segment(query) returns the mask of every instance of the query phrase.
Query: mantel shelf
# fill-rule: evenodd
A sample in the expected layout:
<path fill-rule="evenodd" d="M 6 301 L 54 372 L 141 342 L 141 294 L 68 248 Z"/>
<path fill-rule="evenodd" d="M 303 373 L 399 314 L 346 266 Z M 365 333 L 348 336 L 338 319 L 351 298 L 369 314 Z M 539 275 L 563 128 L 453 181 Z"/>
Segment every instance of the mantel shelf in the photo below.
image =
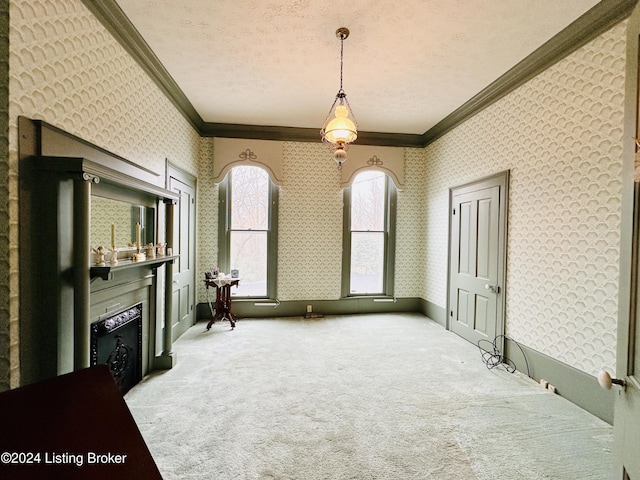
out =
<path fill-rule="evenodd" d="M 156 172 L 42 121 L 18 116 L 18 155 L 20 171 L 19 211 L 20 249 L 20 351 L 22 383 L 29 384 L 93 366 L 98 362 L 93 350 L 92 323 L 116 307 L 143 304 L 141 325 L 143 329 L 140 364 L 143 377 L 152 370 L 172 368 L 176 360 L 172 347 L 178 307 L 174 309 L 173 283 L 182 255 L 176 250 L 163 250 L 169 255 L 135 261 L 131 258 L 140 247 L 146 255 L 149 246 L 171 245 L 178 240 L 180 194 L 166 187 L 168 174 L 175 169 L 168 161 Z M 91 225 L 110 224 L 122 234 L 138 223 L 147 227 L 137 240 L 136 248 L 125 247 L 125 238 L 105 244 L 99 254 L 94 248 L 102 243 L 92 242 Z M 120 245 L 118 263 L 112 265 L 106 248 L 114 244 Z M 110 204 L 98 205 L 97 198 L 128 204 L 120 210 Z M 128 213 L 127 226 L 115 222 L 119 217 L 125 218 L 125 209 Z M 96 236 L 104 243 L 109 236 L 106 231 Z M 178 175 L 191 180 L 191 175 L 176 169 Z M 108 263 L 96 265 L 96 259 L 103 257 Z"/>
<path fill-rule="evenodd" d="M 115 266 L 108 263 L 104 266 L 90 266 L 90 276 L 92 280 L 95 278 L 100 278 L 103 280 L 109 280 L 112 272 L 139 267 L 157 268 L 163 264 L 171 262 L 172 264 L 180 255 L 174 255 L 170 256 L 161 256 L 141 261 L 125 260 L 121 260 Z"/>

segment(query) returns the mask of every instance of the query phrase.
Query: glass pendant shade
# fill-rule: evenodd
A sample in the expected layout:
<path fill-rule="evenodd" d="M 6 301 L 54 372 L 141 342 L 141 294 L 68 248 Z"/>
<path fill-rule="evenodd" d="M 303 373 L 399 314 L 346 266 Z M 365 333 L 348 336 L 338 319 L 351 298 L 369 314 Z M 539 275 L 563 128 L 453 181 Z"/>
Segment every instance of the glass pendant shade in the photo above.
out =
<path fill-rule="evenodd" d="M 341 169 L 343 163 L 347 158 L 346 152 L 348 145 L 357 139 L 357 125 L 352 111 L 346 98 L 346 95 L 342 87 L 343 73 L 343 43 L 349 34 L 349 29 L 342 27 L 336 31 L 336 35 L 340 40 L 341 44 L 340 59 L 340 88 L 329 111 L 328 115 L 320 132 L 321 136 L 323 142 L 327 143 L 334 152 L 334 158 L 338 165 L 338 169 Z"/>
<path fill-rule="evenodd" d="M 326 125 L 323 130 L 325 140 L 334 145 L 345 144 L 353 142 L 357 137 L 357 129 L 355 124 L 349 117 L 349 109 L 344 105 L 338 105 L 335 110 L 335 115 Z"/>

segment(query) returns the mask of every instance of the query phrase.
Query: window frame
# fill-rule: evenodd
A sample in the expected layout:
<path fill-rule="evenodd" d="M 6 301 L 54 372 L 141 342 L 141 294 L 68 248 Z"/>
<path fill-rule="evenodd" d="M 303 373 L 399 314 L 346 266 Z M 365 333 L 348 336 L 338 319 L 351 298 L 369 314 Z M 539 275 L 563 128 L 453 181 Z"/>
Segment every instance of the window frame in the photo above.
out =
<path fill-rule="evenodd" d="M 368 297 L 394 297 L 395 257 L 397 194 L 397 188 L 389 176 L 383 172 L 385 179 L 385 198 L 384 239 L 384 260 L 383 293 L 351 293 L 351 239 L 352 235 L 351 224 L 351 211 L 352 185 L 344 188 L 343 193 L 343 246 L 342 263 L 341 294 L 342 298 Z"/>
<path fill-rule="evenodd" d="M 266 170 L 262 169 L 267 175 L 269 182 L 269 204 L 267 226 L 267 281 L 266 296 L 233 296 L 234 299 L 242 300 L 265 299 L 275 300 L 277 296 L 277 258 L 279 187 L 275 184 Z M 222 182 L 218 184 L 218 195 L 219 199 L 218 210 L 218 265 L 221 271 L 229 272 L 230 268 L 231 209 L 231 181 L 234 169 L 240 167 L 263 168 L 255 165 L 239 165 L 229 170 Z"/>

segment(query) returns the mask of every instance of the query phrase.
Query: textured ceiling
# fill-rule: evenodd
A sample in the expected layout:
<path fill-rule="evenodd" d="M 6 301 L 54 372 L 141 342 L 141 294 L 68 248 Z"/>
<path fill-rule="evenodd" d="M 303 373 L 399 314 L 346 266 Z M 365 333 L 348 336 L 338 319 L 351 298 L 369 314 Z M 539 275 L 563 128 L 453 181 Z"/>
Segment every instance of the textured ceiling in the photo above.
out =
<path fill-rule="evenodd" d="M 345 26 L 352 32 L 344 44 L 344 88 L 361 130 L 371 132 L 422 134 L 474 96 L 599 2 L 595 0 L 354 0 L 347 1 L 273 0 L 116 0 L 118 4 L 205 122 L 311 128 L 320 128 L 339 88 L 340 66 L 340 42 L 334 34 L 338 27 Z"/>

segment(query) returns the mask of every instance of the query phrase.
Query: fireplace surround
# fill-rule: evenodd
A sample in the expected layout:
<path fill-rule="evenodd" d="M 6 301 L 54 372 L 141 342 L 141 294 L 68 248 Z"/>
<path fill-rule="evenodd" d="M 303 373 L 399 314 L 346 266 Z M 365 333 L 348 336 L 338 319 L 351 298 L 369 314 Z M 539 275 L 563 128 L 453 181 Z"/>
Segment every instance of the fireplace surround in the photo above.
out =
<path fill-rule="evenodd" d="M 153 369 L 171 368 L 176 360 L 172 350 L 172 296 L 173 264 L 178 256 L 168 255 L 147 257 L 118 256 L 118 264 L 94 265 L 95 245 L 90 244 L 92 199 L 99 197 L 122 201 L 147 210 L 151 236 L 144 240 L 172 248 L 173 228 L 173 209 L 180 197 L 164 188 L 165 176 L 151 171 L 44 122 L 20 117 L 18 124 L 19 135 L 20 187 L 20 357 L 22 386 L 93 365 L 92 330 L 94 325 L 139 305 L 140 310 L 136 356 L 139 360 L 136 377 L 141 377 Z M 109 224 L 111 212 L 103 212 Z"/>

